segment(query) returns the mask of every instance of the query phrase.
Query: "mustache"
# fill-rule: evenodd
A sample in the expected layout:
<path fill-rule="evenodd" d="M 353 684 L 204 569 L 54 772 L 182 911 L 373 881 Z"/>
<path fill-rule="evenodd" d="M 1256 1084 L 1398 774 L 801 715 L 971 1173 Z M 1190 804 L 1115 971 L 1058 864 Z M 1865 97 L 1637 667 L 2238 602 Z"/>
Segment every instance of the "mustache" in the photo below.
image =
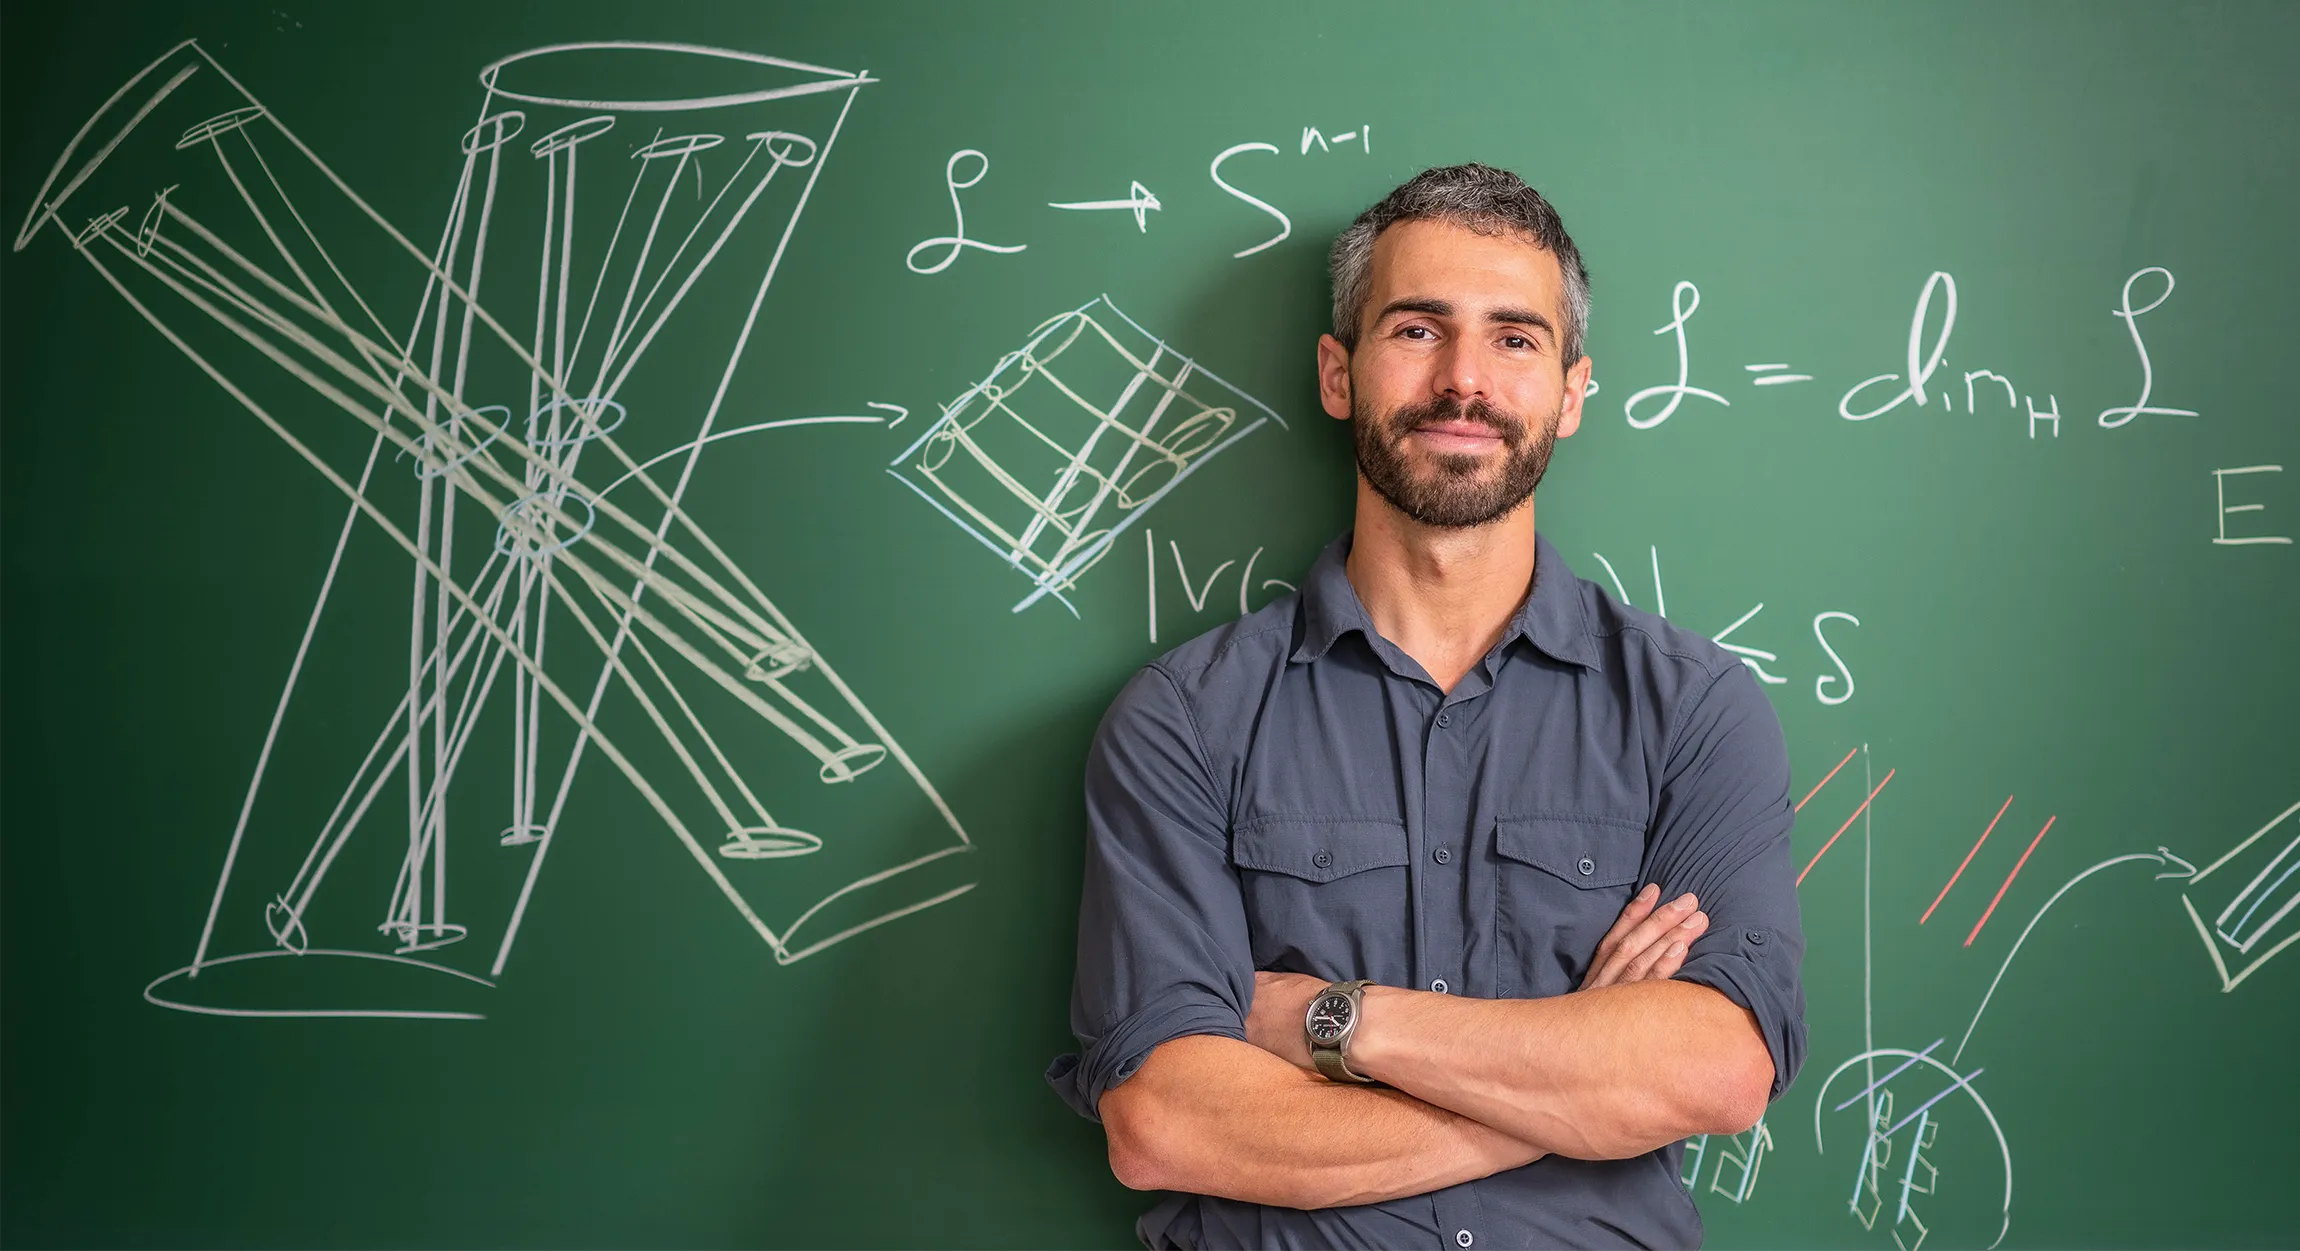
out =
<path fill-rule="evenodd" d="M 1437 396 L 1417 404 L 1409 405 L 1393 411 L 1387 424 L 1392 427 L 1393 434 L 1401 434 L 1421 426 L 1441 422 L 1467 422 L 1485 426 L 1512 445 L 1522 441 L 1526 427 L 1524 421 L 1480 399 L 1465 402 L 1454 396 Z"/>

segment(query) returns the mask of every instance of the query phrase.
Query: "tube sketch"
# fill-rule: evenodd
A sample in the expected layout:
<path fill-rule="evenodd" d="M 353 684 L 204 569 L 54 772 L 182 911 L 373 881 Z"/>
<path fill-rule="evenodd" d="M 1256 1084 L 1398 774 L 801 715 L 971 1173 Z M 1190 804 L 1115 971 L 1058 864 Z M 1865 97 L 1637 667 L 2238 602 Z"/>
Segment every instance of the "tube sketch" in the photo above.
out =
<path fill-rule="evenodd" d="M 933 786 L 825 657 L 686 508 L 705 445 L 790 422 L 717 430 L 767 292 L 867 75 L 719 48 L 632 41 L 530 48 L 484 68 L 476 121 L 440 152 L 458 170 L 435 243 L 423 248 L 394 226 L 194 40 L 137 73 L 92 116 L 56 163 L 14 242 L 18 250 L 51 231 L 155 330 L 345 497 L 324 571 L 245 791 L 190 963 L 146 988 L 154 1004 L 226 1015 L 478 1016 L 433 1005 L 429 987 L 492 983 L 506 968 L 585 759 L 595 753 L 621 774 L 778 962 L 788 963 L 971 888 L 943 862 L 972 844 Z M 370 719 L 364 755 L 342 760 L 332 810 L 273 814 L 282 767 L 308 778 L 321 752 L 302 728 L 318 705 Z M 267 991 L 245 975 L 283 958 L 324 956 L 425 972 L 378 999 Z M 407 575 L 394 644 L 375 645 L 376 620 L 341 603 L 386 558 Z M 395 695 L 364 702 L 353 680 L 391 672 Z"/>

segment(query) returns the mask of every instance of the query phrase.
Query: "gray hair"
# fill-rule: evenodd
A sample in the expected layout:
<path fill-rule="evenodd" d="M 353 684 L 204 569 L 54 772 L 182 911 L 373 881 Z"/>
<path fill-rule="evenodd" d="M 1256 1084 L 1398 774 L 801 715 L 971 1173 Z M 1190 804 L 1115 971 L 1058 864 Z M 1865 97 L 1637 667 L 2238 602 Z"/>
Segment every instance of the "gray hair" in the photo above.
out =
<path fill-rule="evenodd" d="M 1440 220 L 1484 235 L 1523 234 L 1556 257 L 1563 276 L 1565 325 L 1561 328 L 1562 366 L 1569 367 L 1581 358 L 1589 316 L 1589 276 L 1578 251 L 1553 206 L 1514 173 L 1476 163 L 1427 169 L 1363 213 L 1335 240 L 1330 252 L 1333 335 L 1354 350 L 1371 283 L 1371 264 L 1375 241 L 1386 228 L 1406 220 Z"/>

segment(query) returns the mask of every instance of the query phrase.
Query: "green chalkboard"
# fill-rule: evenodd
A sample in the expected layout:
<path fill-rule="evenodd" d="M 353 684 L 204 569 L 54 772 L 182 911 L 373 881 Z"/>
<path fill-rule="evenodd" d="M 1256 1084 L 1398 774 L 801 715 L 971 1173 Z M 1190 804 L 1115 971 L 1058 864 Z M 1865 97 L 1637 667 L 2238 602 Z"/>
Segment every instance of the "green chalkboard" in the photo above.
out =
<path fill-rule="evenodd" d="M 1741 650 L 1778 706 L 1796 769 L 1812 1059 L 1757 1132 L 1692 1144 L 1687 1175 L 1715 1246 L 2292 1246 L 2300 1001 L 2300 413 L 2295 404 L 2300 12 L 2273 4 L 1214 6 L 409 3 L 307 6 L 268 2 L 12 7 L 0 81 L 5 348 L 0 1236 L 11 1245 L 1126 1245 L 1143 1197 L 1115 1185 L 1098 1139 L 1039 1080 L 1066 1038 L 1086 743 L 1117 686 L 1159 651 L 1281 595 L 1349 517 L 1351 458 L 1312 385 L 1328 240 L 1354 214 L 1421 167 L 1475 158 L 1517 169 L 1559 205 L 1595 273 L 1595 394 L 1539 497 L 1542 526 L 1581 575 Z"/>

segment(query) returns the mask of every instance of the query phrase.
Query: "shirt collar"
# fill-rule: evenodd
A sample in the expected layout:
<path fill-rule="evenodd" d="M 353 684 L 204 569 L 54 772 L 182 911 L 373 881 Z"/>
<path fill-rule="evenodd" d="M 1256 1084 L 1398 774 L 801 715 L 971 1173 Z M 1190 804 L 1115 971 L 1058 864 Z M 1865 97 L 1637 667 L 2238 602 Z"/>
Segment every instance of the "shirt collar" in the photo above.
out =
<path fill-rule="evenodd" d="M 1551 658 L 1593 669 L 1600 665 L 1583 612 L 1582 597 L 1576 577 L 1546 537 L 1538 534 L 1535 581 L 1496 648 L 1519 636 Z M 1300 640 L 1290 659 L 1311 662 L 1324 655 L 1340 637 L 1353 631 L 1362 632 L 1370 642 L 1382 641 L 1354 587 L 1347 578 L 1345 564 L 1352 547 L 1353 533 L 1345 532 L 1328 544 L 1310 569 L 1302 589 L 1304 624 Z"/>

